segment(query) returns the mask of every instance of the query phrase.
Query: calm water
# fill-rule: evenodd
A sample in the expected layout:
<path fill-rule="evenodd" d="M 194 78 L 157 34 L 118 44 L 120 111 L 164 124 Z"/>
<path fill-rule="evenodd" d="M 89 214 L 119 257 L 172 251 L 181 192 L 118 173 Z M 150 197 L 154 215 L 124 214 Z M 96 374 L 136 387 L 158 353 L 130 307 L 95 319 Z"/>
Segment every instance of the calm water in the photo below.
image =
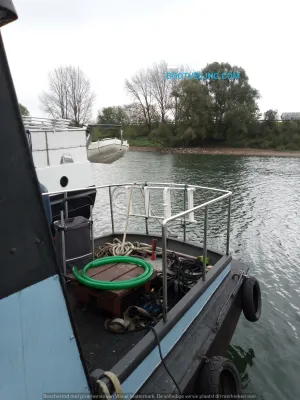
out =
<path fill-rule="evenodd" d="M 255 393 L 259 399 L 298 399 L 300 395 L 300 278 L 299 270 L 300 245 L 300 222 L 299 218 L 300 190 L 300 159 L 294 158 L 245 157 L 198 155 L 176 155 L 130 152 L 126 157 L 112 165 L 94 165 L 94 174 L 98 184 L 118 183 L 138 181 L 157 181 L 195 184 L 232 190 L 234 195 L 232 203 L 231 253 L 240 260 L 248 261 L 251 265 L 251 273 L 260 280 L 263 300 L 262 318 L 256 323 L 250 323 L 242 316 L 232 341 L 228 356 L 232 358 L 241 374 L 245 393 Z M 225 229 L 225 207 L 220 206 L 210 209 L 209 236 L 209 247 L 224 249 Z M 195 226 L 190 226 L 188 230 L 188 239 L 201 242 L 202 238 L 201 213 L 195 217 L 201 221 Z M 98 231 L 109 230 L 110 217 L 106 213 L 106 222 L 95 221 Z M 104 195 L 96 200 L 99 213 L 108 196 Z M 154 201 L 158 215 L 161 201 L 157 196 Z M 117 223 L 124 225 L 124 218 L 120 217 Z M 173 227 L 173 231 L 180 228 Z"/>

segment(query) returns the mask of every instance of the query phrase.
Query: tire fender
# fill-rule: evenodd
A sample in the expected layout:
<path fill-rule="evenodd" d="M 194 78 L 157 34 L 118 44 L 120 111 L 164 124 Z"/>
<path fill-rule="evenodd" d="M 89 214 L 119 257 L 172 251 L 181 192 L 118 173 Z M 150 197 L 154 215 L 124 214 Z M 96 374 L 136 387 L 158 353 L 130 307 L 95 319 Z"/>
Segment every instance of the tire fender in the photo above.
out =
<path fill-rule="evenodd" d="M 252 277 L 247 277 L 244 281 L 242 287 L 242 307 L 245 318 L 250 322 L 254 322 L 258 321 L 261 315 L 261 291 L 259 283 L 256 278 Z"/>
<path fill-rule="evenodd" d="M 198 394 L 231 395 L 237 395 L 242 393 L 242 388 L 241 379 L 239 374 L 236 368 L 232 362 L 229 359 L 219 356 L 209 358 L 200 371 L 199 388 L 197 391 L 199 390 Z"/>

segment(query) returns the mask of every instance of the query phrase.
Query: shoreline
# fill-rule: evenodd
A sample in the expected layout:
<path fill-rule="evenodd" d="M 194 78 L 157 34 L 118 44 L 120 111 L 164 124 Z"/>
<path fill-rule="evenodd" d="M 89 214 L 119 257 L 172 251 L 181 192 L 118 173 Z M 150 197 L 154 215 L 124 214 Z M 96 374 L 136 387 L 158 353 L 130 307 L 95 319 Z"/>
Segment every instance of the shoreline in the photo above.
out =
<path fill-rule="evenodd" d="M 300 157 L 300 151 L 284 151 L 268 150 L 248 148 L 160 148 L 148 146 L 146 147 L 130 146 L 128 151 L 147 152 L 157 152 L 167 154 L 190 154 L 223 155 L 248 156 L 255 156 L 278 157 Z"/>

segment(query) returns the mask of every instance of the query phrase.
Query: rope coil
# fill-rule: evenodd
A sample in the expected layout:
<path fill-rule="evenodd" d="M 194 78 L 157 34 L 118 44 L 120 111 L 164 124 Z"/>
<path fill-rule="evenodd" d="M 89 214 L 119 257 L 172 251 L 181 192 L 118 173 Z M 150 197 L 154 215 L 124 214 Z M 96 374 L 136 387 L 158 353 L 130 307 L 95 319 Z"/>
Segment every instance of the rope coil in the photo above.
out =
<path fill-rule="evenodd" d="M 152 251 L 152 246 L 150 245 L 137 242 L 132 243 L 130 242 L 121 242 L 119 239 L 115 238 L 112 243 L 107 243 L 104 245 L 99 247 L 95 252 L 95 257 L 100 258 L 110 256 L 130 256 L 133 252 L 142 256 L 146 254 L 144 253 L 151 255 Z M 156 249 L 156 254 L 161 256 L 162 251 Z"/>
<path fill-rule="evenodd" d="M 103 375 L 109 378 L 112 384 L 114 389 L 114 393 L 116 393 L 118 399 L 124 399 L 124 393 L 120 382 L 117 376 L 113 373 L 109 371 L 105 371 Z M 107 386 L 104 382 L 99 379 L 98 378 L 97 383 L 98 387 L 97 388 L 98 394 L 104 396 L 103 398 L 107 399 L 107 400 L 112 398 L 112 397 Z"/>

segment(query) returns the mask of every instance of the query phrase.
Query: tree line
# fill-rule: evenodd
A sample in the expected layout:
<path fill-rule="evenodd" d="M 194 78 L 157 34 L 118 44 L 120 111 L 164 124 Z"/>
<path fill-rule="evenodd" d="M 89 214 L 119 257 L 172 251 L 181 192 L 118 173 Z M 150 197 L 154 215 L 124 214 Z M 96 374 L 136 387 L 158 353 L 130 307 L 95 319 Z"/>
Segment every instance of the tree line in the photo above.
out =
<path fill-rule="evenodd" d="M 124 134 L 133 144 L 180 147 L 214 145 L 243 146 L 295 150 L 300 149 L 300 127 L 298 121 L 289 121 L 279 122 L 278 111 L 270 109 L 261 115 L 258 107 L 259 91 L 250 85 L 248 76 L 243 68 L 225 63 L 212 62 L 199 71 L 203 77 L 213 72 L 220 74 L 235 72 L 240 79 L 208 79 L 204 80 L 186 79 L 181 80 L 167 79 L 168 67 L 164 60 L 147 69 L 139 71 L 129 79 L 125 79 L 125 89 L 132 103 L 125 105 L 114 105 L 98 110 L 96 124 L 123 124 Z M 81 126 L 90 122 L 95 98 L 89 79 L 80 69 L 72 66 L 55 68 L 49 75 L 49 88 L 40 95 L 41 109 L 52 118 L 69 118 L 75 126 Z M 179 70 L 192 73 L 191 68 L 182 66 Z M 103 132 L 97 131 L 96 138 L 101 136 Z"/>
<path fill-rule="evenodd" d="M 125 126 L 125 134 L 132 139 L 131 143 L 139 145 L 158 145 L 172 147 L 186 147 L 214 145 L 220 146 L 249 147 L 284 150 L 300 150 L 300 126 L 298 121 L 289 121 L 279 122 L 278 111 L 271 109 L 262 114 L 259 110 L 258 101 L 260 97 L 259 91 L 250 85 L 248 76 L 243 68 L 224 63 L 215 62 L 207 65 L 200 72 L 202 76 L 207 76 L 213 72 L 221 75 L 225 73 L 235 72 L 239 79 L 212 79 L 202 80 L 188 79 L 178 80 L 166 79 L 168 68 L 167 63 L 163 61 L 146 70 L 141 70 L 130 79 L 125 80 L 125 89 L 132 101 L 130 105 L 106 107 L 99 111 L 97 118 L 97 123 L 119 123 Z M 193 72 L 187 67 L 181 67 L 180 71 Z"/>

